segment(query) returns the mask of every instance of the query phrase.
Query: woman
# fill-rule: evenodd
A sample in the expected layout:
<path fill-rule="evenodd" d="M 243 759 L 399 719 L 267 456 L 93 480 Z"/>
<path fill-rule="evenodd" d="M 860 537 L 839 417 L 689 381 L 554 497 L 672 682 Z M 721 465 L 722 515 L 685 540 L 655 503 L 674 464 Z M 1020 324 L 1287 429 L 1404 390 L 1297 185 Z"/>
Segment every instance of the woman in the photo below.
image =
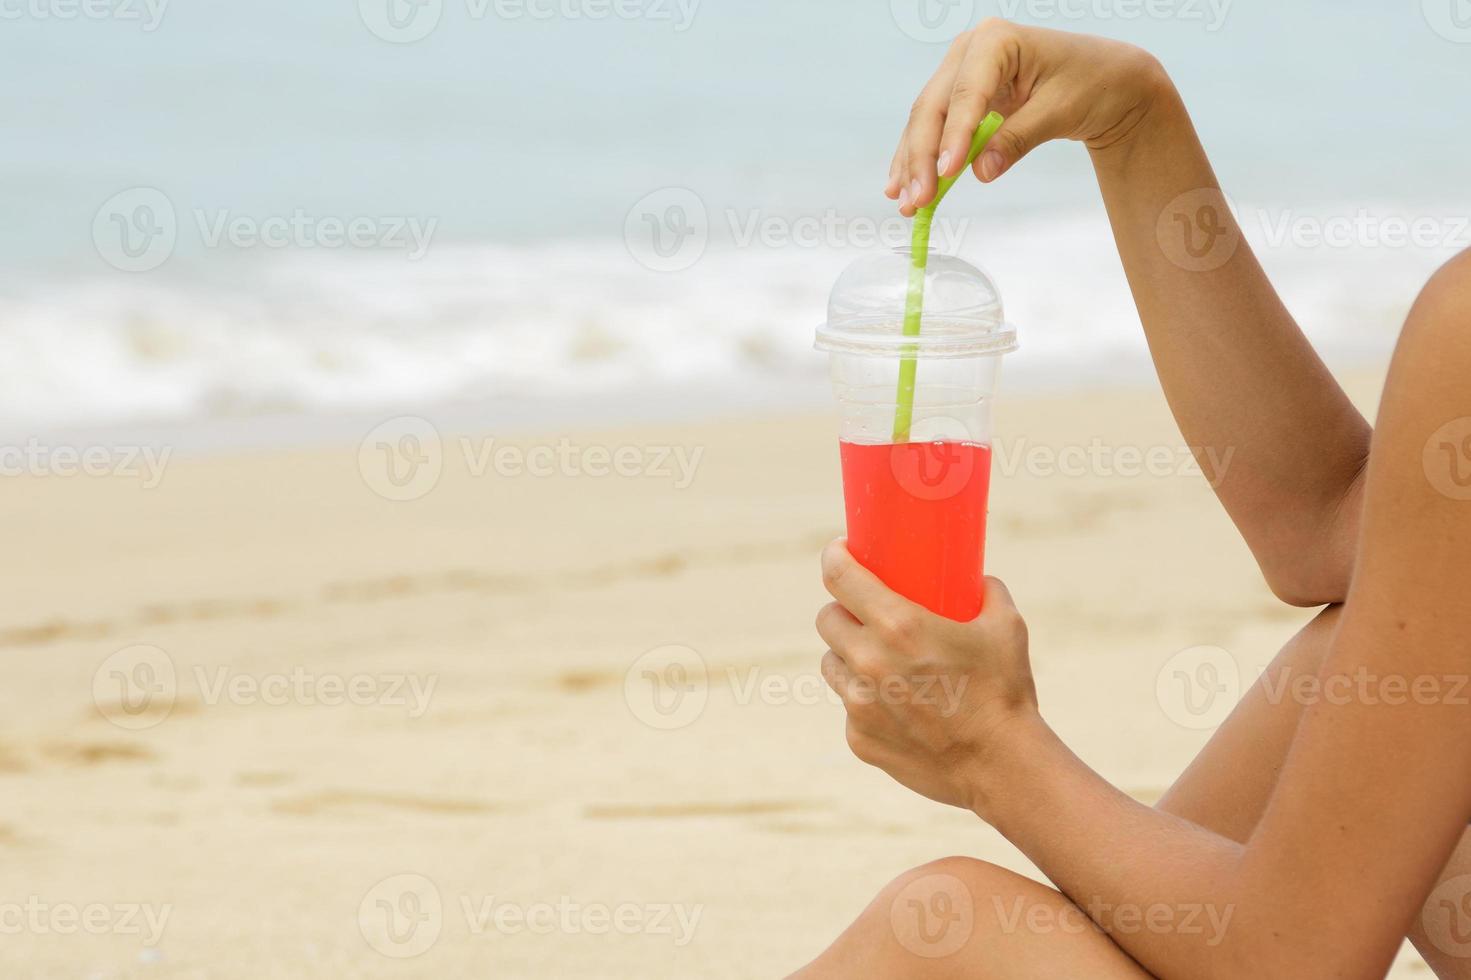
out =
<path fill-rule="evenodd" d="M 1236 452 L 1216 490 L 1276 594 L 1289 604 L 1328 607 L 1294 639 L 1157 807 L 1144 807 L 1103 781 L 1065 747 L 1038 714 L 1024 623 L 1002 583 L 989 579 L 983 614 L 971 624 L 940 619 L 888 590 L 836 542 L 823 553 L 823 580 L 835 600 L 818 614 L 825 677 L 846 702 L 848 742 L 855 754 L 926 797 L 972 810 L 1017 845 L 1057 887 L 1056 891 L 974 859 L 949 858 L 901 876 L 799 977 L 1382 978 L 1407 934 L 1441 977 L 1471 977 L 1471 714 L 1465 682 L 1471 666 L 1471 488 L 1459 467 L 1471 465 L 1471 256 L 1457 257 L 1427 284 L 1402 329 L 1373 436 L 1285 310 L 1233 221 L 1179 96 L 1154 58 L 1125 44 L 991 21 L 958 39 L 916 102 L 891 169 L 887 192 L 907 215 L 931 200 L 938 177 L 961 169 L 972 130 L 992 107 L 1008 119 L 974 167 L 981 181 L 994 181 L 1042 141 L 1073 138 L 1088 146 L 1160 379 L 1187 444 Z M 940 677 L 964 695 L 961 710 L 943 710 L 929 698 L 862 697 L 877 682 Z"/>

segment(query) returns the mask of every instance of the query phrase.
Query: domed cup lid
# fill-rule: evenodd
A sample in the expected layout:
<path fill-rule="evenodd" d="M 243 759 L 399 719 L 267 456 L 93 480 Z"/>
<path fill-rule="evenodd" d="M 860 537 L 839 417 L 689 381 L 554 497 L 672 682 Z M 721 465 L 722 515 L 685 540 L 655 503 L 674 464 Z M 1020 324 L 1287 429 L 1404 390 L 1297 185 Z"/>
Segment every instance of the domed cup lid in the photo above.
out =
<path fill-rule="evenodd" d="M 910 270 L 910 250 L 906 248 L 862 257 L 845 268 L 830 292 L 826 322 L 817 328 L 815 348 L 828 352 L 886 357 L 953 358 L 1006 354 L 1017 349 L 1016 330 L 1005 321 L 999 292 L 988 274 L 963 259 L 931 252 L 926 265 L 920 334 L 916 337 L 902 333 Z"/>

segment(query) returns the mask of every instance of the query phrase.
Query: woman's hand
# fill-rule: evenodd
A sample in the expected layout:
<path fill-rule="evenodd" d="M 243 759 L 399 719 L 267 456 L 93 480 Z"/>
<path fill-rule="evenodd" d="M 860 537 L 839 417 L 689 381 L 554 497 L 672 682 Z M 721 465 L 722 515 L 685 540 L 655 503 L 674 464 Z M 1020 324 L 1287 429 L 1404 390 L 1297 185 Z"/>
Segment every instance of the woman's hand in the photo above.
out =
<path fill-rule="evenodd" d="M 851 556 L 842 540 L 831 543 L 822 554 L 823 583 L 836 600 L 818 613 L 817 630 L 829 647 L 821 666 L 825 681 L 842 697 L 847 713 L 847 739 L 854 753 L 863 761 L 883 769 L 902 784 L 931 799 L 984 813 L 987 794 L 986 765 L 1001 752 L 1013 749 L 1013 736 L 1038 721 L 1035 690 L 1029 665 L 1026 627 L 1002 582 L 988 578 L 983 613 L 971 623 L 958 623 L 931 613 L 890 590 Z"/>
<path fill-rule="evenodd" d="M 1171 85 L 1158 61 L 1138 47 L 1096 37 L 1018 25 L 991 18 L 955 39 L 939 68 L 917 98 L 890 168 L 886 196 L 899 201 L 902 214 L 909 215 L 932 200 L 939 176 L 955 175 L 964 165 L 974 131 L 989 109 L 1006 115 L 1006 122 L 973 166 L 981 181 L 993 181 L 1039 144 L 1056 139 L 1079 140 L 1096 150 L 1125 142 L 1148 117 L 1158 95 Z"/>

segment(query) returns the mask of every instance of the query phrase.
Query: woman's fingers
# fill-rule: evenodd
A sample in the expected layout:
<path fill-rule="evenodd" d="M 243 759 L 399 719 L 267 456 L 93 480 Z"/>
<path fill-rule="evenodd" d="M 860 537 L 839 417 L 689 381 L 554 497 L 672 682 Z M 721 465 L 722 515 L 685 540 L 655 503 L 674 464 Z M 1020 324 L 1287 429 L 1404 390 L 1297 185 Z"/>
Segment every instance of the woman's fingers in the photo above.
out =
<path fill-rule="evenodd" d="M 846 700 L 847 693 L 853 681 L 853 674 L 844 659 L 830 648 L 823 656 L 820 667 L 821 675 L 831 689 Z"/>
<path fill-rule="evenodd" d="M 852 649 L 861 634 L 862 626 L 847 610 L 834 601 L 826 605 L 819 611 L 816 621 L 816 629 L 821 639 L 835 650 L 845 652 Z"/>
<path fill-rule="evenodd" d="M 892 200 L 898 199 L 900 195 L 905 149 L 907 142 L 908 130 L 906 126 L 891 160 L 888 179 L 884 189 L 885 196 Z"/>
<path fill-rule="evenodd" d="M 1044 95 L 1037 95 L 1007 118 L 1001 129 L 995 133 L 973 166 L 976 176 L 984 182 L 991 182 L 1006 172 L 1028 153 L 1054 136 L 1050 131 L 1054 115 Z"/>
<path fill-rule="evenodd" d="M 906 620 L 919 608 L 890 589 L 871 572 L 854 559 L 847 549 L 845 541 L 840 539 L 831 543 L 824 549 L 821 560 L 824 585 L 846 612 L 863 625 L 881 625 L 887 628 L 888 624 Z"/>
<path fill-rule="evenodd" d="M 1019 62 L 1019 44 L 1009 25 L 992 26 L 989 22 L 973 32 L 965 56 L 958 66 L 951 92 L 939 145 L 939 175 L 949 176 L 959 172 L 963 167 L 975 131 L 991 105 L 1000 86 L 1016 74 Z"/>
<path fill-rule="evenodd" d="M 937 149 L 944 122 L 945 101 L 940 95 L 928 94 L 916 105 L 910 120 L 905 166 L 906 175 L 901 194 L 906 196 L 909 209 L 918 209 L 933 199 L 937 186 Z M 901 209 L 906 199 L 901 195 Z"/>
<path fill-rule="evenodd" d="M 937 187 L 936 160 L 940 135 L 944 125 L 944 116 L 956 75 L 968 44 L 968 35 L 962 34 L 952 43 L 935 75 L 927 83 L 912 107 L 909 119 L 900 147 L 902 162 L 899 183 L 900 212 L 911 216 L 914 210 L 932 200 Z"/>

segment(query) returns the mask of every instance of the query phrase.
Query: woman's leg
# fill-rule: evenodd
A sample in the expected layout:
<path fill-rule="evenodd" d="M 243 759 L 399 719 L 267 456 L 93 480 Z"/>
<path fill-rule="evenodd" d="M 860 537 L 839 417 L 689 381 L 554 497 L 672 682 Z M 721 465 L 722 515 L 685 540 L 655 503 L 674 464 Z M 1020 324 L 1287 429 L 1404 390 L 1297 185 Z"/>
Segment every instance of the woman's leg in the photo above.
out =
<path fill-rule="evenodd" d="M 1290 641 L 1206 746 L 1159 803 L 1158 808 L 1239 841 L 1247 840 L 1266 807 L 1305 706 L 1292 697 L 1292 680 L 1304 676 L 1315 677 L 1335 631 L 1342 607 L 1332 606 L 1323 612 Z M 1416 917 L 1408 936 L 1441 980 L 1471 980 L 1471 876 L 1471 852 L 1471 836 L 1468 832 L 1448 862 L 1421 915 Z"/>
<path fill-rule="evenodd" d="M 951 857 L 911 870 L 888 884 L 844 933 L 813 962 L 793 975 L 793 980 L 876 978 L 985 978 L 989 980 L 1033 980 L 1040 977 L 1086 977 L 1090 980 L 1146 980 L 1150 976 L 1094 925 L 1087 915 L 1056 890 L 991 864 L 971 858 Z"/>

